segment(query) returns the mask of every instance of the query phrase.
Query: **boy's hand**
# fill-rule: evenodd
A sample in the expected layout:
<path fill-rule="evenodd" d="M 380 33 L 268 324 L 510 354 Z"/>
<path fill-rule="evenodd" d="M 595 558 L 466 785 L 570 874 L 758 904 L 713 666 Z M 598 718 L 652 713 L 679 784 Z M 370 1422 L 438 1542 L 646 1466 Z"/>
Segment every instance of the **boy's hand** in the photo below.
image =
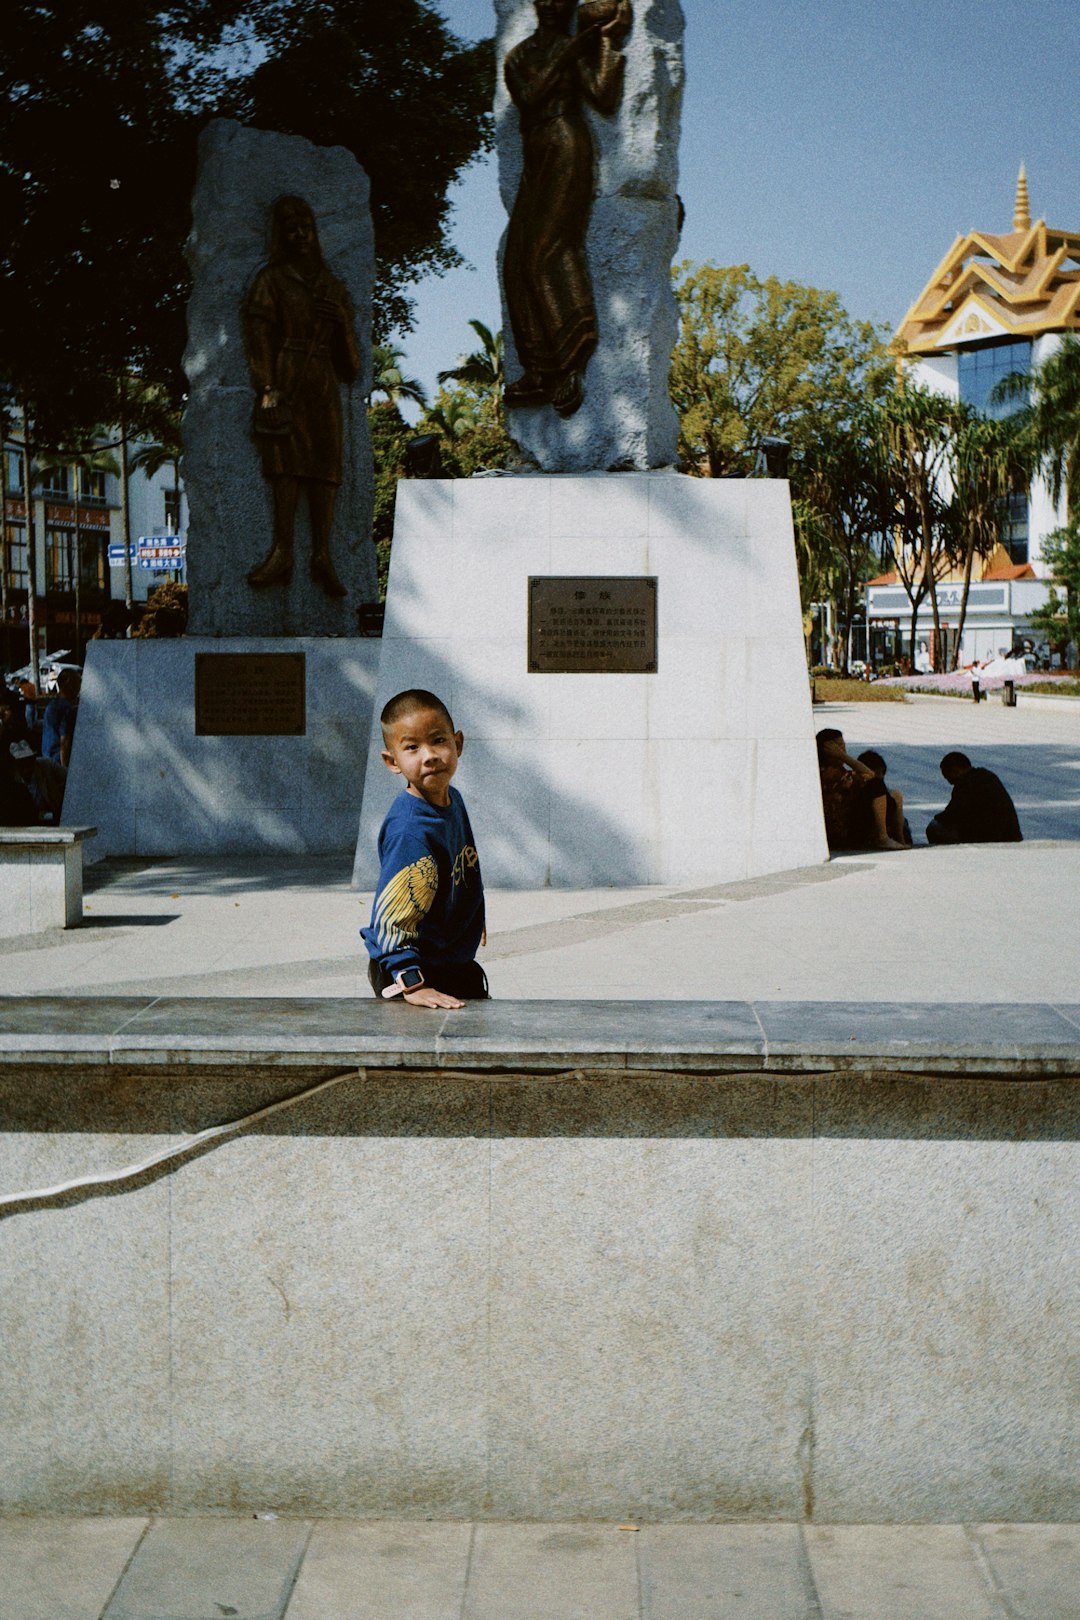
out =
<path fill-rule="evenodd" d="M 433 1009 L 462 1009 L 465 1004 L 462 1000 L 438 991 L 426 984 L 403 993 L 403 1000 L 411 1005 Z"/>

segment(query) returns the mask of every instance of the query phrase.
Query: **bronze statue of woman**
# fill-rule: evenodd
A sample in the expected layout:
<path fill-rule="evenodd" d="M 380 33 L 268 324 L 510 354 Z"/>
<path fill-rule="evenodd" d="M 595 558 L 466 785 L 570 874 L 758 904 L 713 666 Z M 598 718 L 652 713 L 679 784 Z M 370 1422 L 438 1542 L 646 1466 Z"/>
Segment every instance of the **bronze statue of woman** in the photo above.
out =
<path fill-rule="evenodd" d="M 621 94 L 624 63 L 619 46 L 631 24 L 630 0 L 583 0 L 577 33 L 571 33 L 578 0 L 535 0 L 538 29 L 507 55 L 505 80 L 519 114 L 523 154 L 523 171 L 508 230 L 503 271 L 506 302 L 523 375 L 507 387 L 504 401 L 509 408 L 550 403 L 559 415 L 569 418 L 583 403 L 585 366 L 597 343 L 597 320 L 585 248 L 594 184 L 593 139 L 582 111 L 584 99 L 605 115 L 614 112 Z"/>
<path fill-rule="evenodd" d="M 340 384 L 351 385 L 361 368 L 352 305 L 346 287 L 324 264 L 312 208 L 303 199 L 286 195 L 273 205 L 271 257 L 255 278 L 243 307 L 247 353 L 256 400 L 252 429 L 273 495 L 273 541 L 269 555 L 246 575 L 255 588 L 287 584 L 292 574 L 295 518 L 301 489 L 306 489 L 311 529 L 310 575 L 331 598 L 346 595 L 329 554 L 333 512 L 342 476 L 343 434 Z"/>

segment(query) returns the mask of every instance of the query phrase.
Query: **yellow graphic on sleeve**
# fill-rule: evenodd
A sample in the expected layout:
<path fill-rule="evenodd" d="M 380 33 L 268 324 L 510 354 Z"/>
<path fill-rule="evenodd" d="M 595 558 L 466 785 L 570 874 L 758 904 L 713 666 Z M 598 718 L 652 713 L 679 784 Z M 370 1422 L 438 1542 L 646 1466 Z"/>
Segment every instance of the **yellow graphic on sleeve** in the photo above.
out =
<path fill-rule="evenodd" d="M 438 885 L 438 872 L 436 862 L 431 856 L 423 856 L 418 861 L 395 874 L 377 899 L 372 921 L 381 954 L 388 954 L 414 942 L 435 897 Z"/>

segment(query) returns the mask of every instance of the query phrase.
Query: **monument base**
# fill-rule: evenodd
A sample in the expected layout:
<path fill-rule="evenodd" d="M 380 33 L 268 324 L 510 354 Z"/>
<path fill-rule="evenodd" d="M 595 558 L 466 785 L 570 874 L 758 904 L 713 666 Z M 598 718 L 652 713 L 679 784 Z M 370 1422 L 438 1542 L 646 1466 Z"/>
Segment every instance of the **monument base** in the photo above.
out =
<path fill-rule="evenodd" d="M 440 694 L 467 739 L 457 781 L 468 805 L 487 886 L 524 888 L 715 884 L 802 866 L 827 859 L 788 489 L 783 481 L 703 481 L 669 472 L 405 481 L 400 485 L 375 711 L 398 690 L 420 686 Z M 530 668 L 528 621 L 530 577 L 656 579 L 656 672 L 644 673 L 542 673 Z M 354 875 L 358 889 L 375 885 L 378 826 L 401 783 L 381 764 L 378 725 L 372 730 Z"/>
<path fill-rule="evenodd" d="M 356 638 L 190 638 L 90 642 L 64 806 L 64 823 L 88 822 L 98 831 L 86 847 L 88 860 L 117 855 L 347 854 L 353 847 L 378 656 L 378 641 Z M 303 654 L 301 735 L 197 735 L 195 691 L 198 655 Z M 227 724 L 260 719 L 259 693 L 218 686 L 213 712 Z"/>

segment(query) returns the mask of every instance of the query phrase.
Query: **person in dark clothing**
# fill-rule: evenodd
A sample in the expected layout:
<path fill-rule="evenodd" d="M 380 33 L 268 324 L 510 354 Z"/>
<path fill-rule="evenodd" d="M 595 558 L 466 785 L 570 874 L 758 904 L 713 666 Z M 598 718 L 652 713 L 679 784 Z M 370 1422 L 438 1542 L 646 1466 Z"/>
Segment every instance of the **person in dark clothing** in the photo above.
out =
<path fill-rule="evenodd" d="M 927 825 L 927 839 L 930 844 L 1021 841 L 1022 835 L 1016 811 L 1010 795 L 996 774 L 984 767 L 973 767 L 969 758 L 961 752 L 950 752 L 941 760 L 939 770 L 952 787 L 950 802 Z"/>
<path fill-rule="evenodd" d="M 888 833 L 887 810 L 891 800 L 883 782 L 870 767 L 848 754 L 842 733 L 834 728 L 823 728 L 816 737 L 826 835 L 830 853 L 870 848 L 901 849 L 906 847 Z"/>
<path fill-rule="evenodd" d="M 874 774 L 875 779 L 886 786 L 886 828 L 889 837 L 907 847 L 911 847 L 913 842 L 908 822 L 903 813 L 903 796 L 900 790 L 885 785 L 887 765 L 883 756 L 875 750 L 866 750 L 858 755 L 858 761 L 868 767 Z M 868 799 L 868 803 L 875 802 Z"/>

